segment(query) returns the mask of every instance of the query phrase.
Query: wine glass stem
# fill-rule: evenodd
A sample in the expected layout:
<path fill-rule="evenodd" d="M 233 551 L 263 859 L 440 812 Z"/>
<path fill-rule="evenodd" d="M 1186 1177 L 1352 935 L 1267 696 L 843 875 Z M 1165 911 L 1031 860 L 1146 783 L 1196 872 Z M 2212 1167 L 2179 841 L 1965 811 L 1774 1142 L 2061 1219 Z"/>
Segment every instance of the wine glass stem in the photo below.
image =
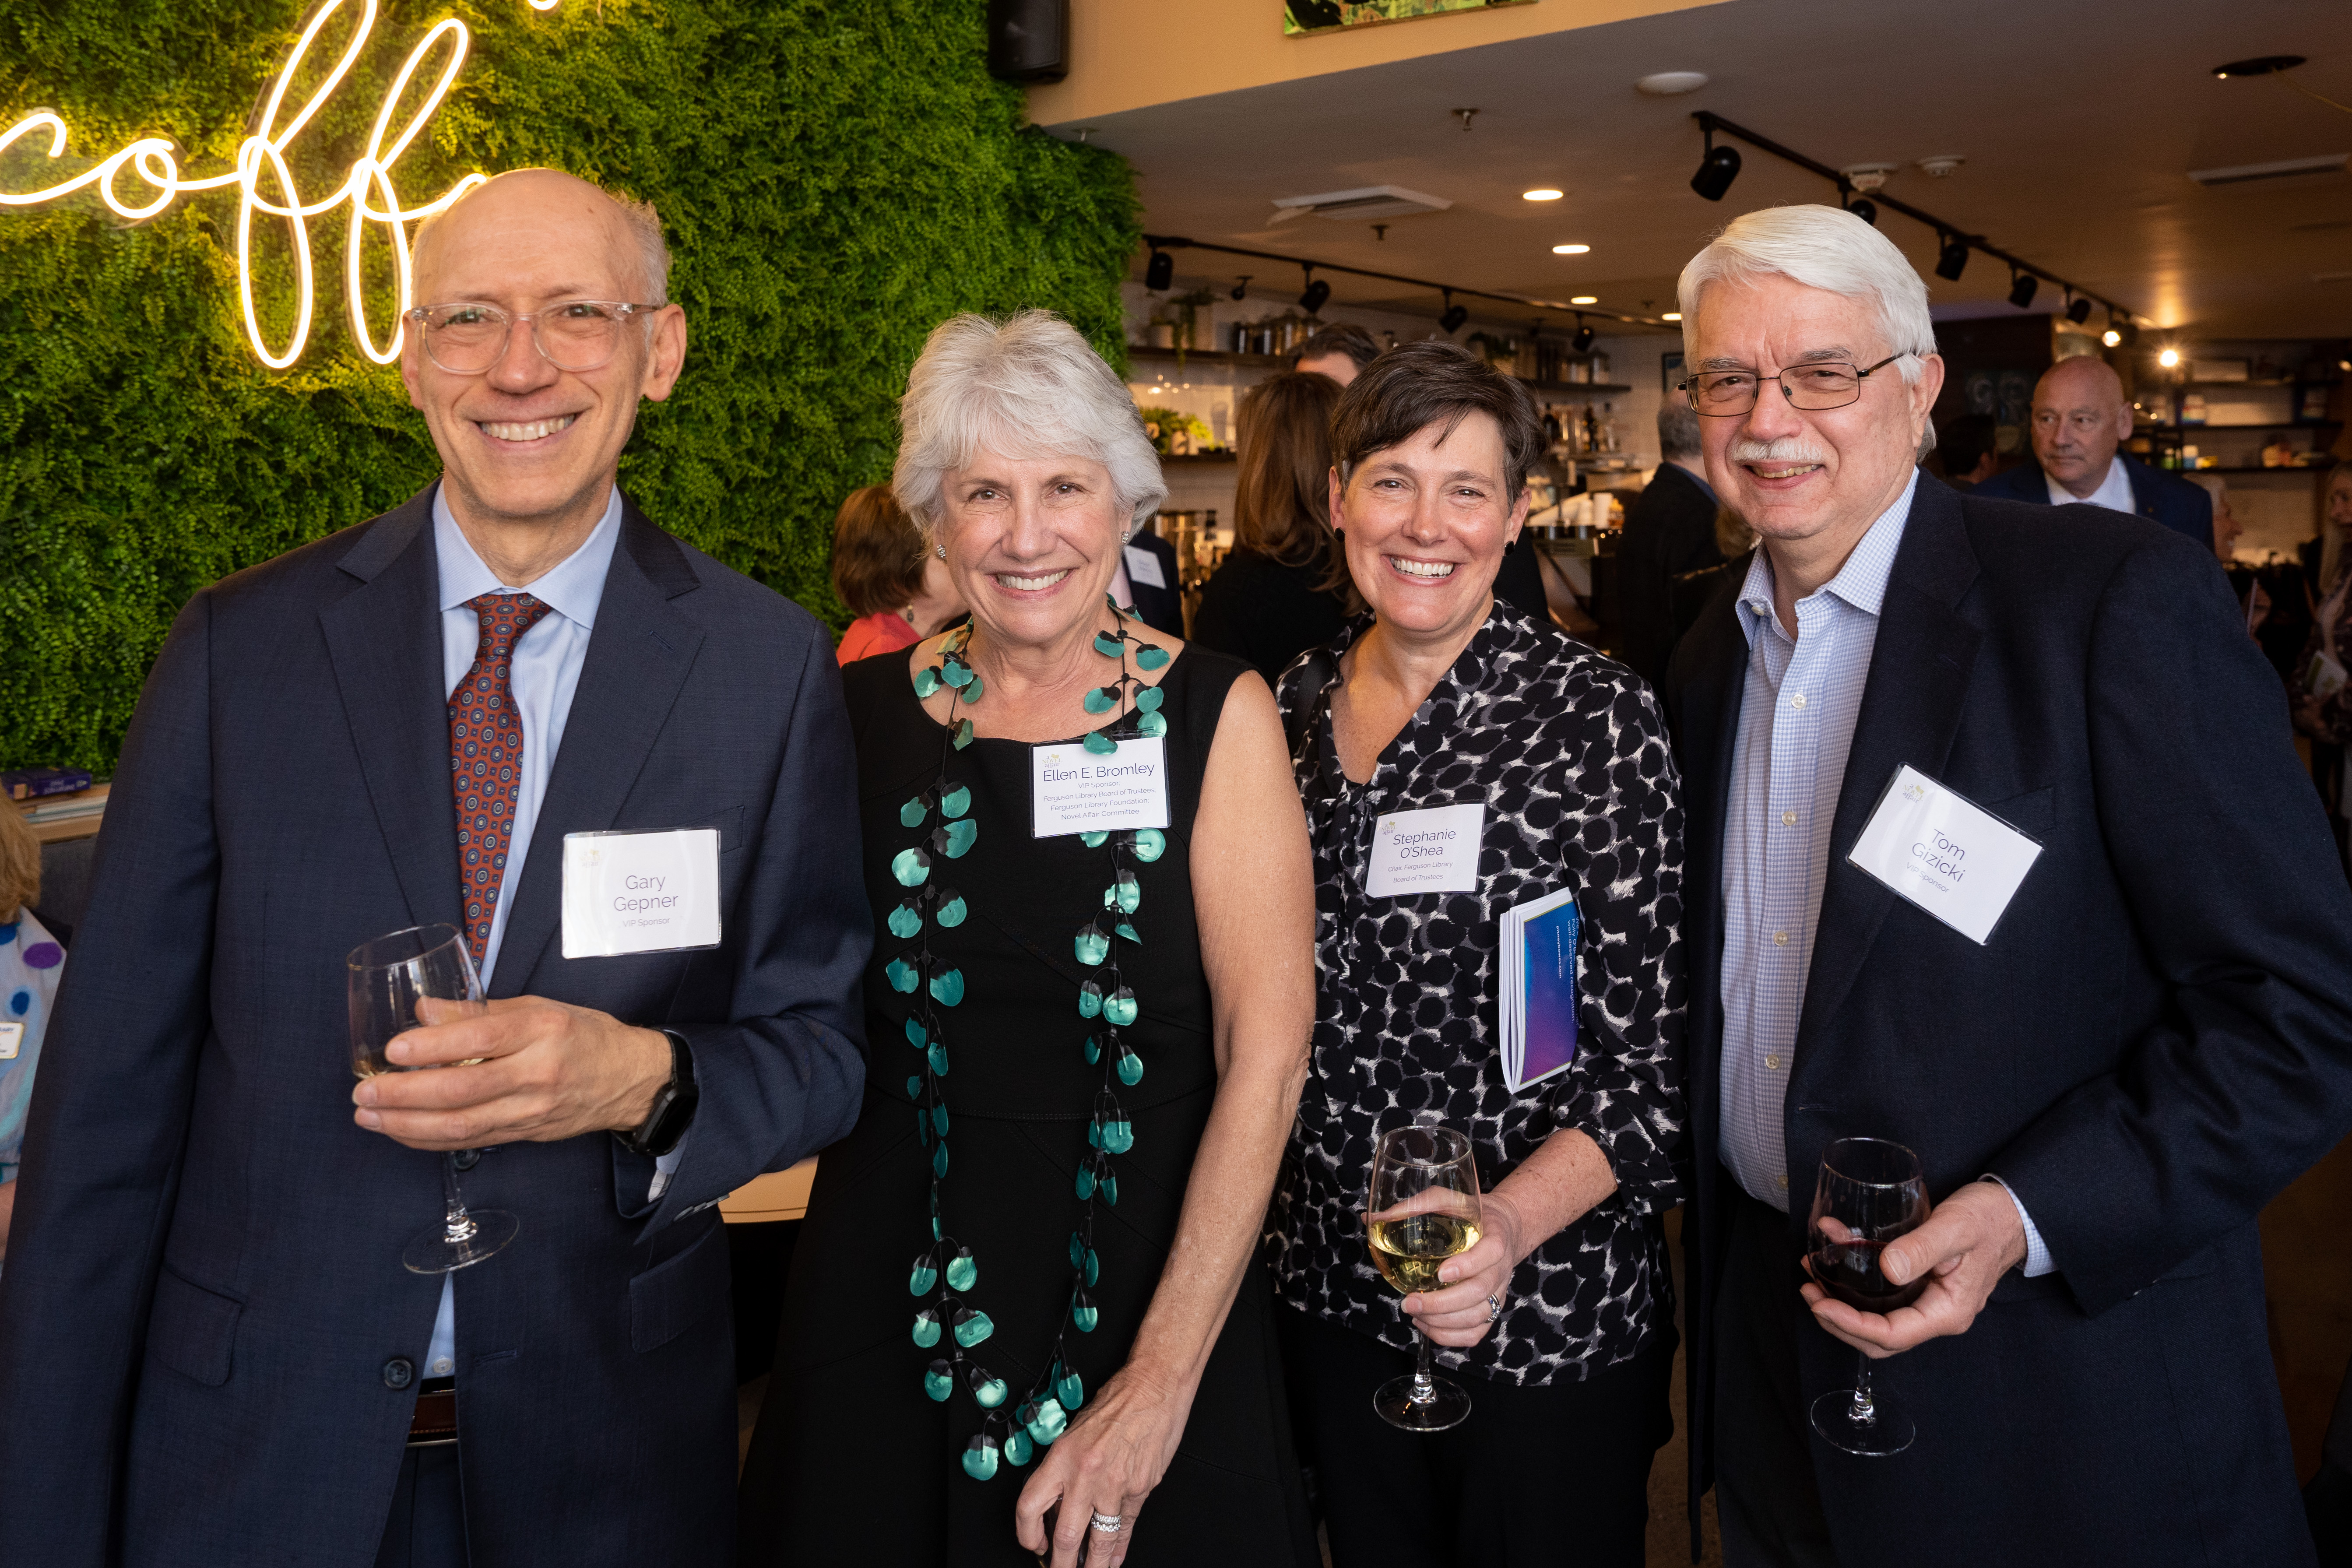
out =
<path fill-rule="evenodd" d="M 471 1239 L 478 1228 L 467 1211 L 458 1190 L 456 1154 L 455 1151 L 445 1153 L 444 1176 L 446 1208 L 446 1239 L 453 1245 Z"/>
<path fill-rule="evenodd" d="M 1436 1397 L 1433 1372 L 1433 1343 L 1416 1324 L 1416 1365 L 1409 1400 L 1415 1405 L 1427 1405 Z"/>
<path fill-rule="evenodd" d="M 1871 1361 L 1867 1354 L 1857 1352 L 1859 1363 L 1852 1407 L 1849 1413 L 1850 1419 L 1854 1425 L 1866 1426 L 1874 1424 L 1875 1419 Z"/>

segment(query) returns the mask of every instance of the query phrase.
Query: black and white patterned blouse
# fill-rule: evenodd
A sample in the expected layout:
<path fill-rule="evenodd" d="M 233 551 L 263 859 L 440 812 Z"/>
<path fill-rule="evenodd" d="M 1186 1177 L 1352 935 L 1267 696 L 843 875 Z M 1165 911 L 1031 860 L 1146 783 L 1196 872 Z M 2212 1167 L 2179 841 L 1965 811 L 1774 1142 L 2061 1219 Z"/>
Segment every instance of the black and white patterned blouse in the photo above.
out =
<path fill-rule="evenodd" d="M 1362 1217 L 1376 1134 L 1416 1121 L 1443 1122 L 1471 1136 L 1483 1187 L 1491 1190 L 1559 1128 L 1584 1131 L 1611 1162 L 1618 1190 L 1518 1264 L 1503 1317 L 1475 1348 L 1437 1351 L 1441 1363 L 1528 1385 L 1573 1380 L 1629 1357 L 1672 1321 L 1672 1286 L 1660 1219 L 1679 1197 L 1671 1153 L 1681 1134 L 1685 957 L 1681 942 L 1683 851 L 1679 783 L 1657 703 L 1632 672 L 1501 603 L 1360 786 L 1340 769 L 1328 719 L 1340 652 L 1371 623 L 1359 620 L 1324 655 L 1307 654 L 1286 671 L 1278 688 L 1307 814 L 1317 877 L 1318 981 L 1312 1064 L 1272 1218 L 1276 1290 L 1291 1304 L 1404 1350 L 1413 1346 L 1411 1322 L 1368 1258 Z M 1578 1056 L 1567 1071 L 1512 1094 L 1501 1066 L 1497 1021 L 1496 921 L 1510 907 L 1572 887 L 1580 920 Z M 1473 802 L 1486 805 L 1476 891 L 1372 899 L 1364 889 L 1375 816 Z"/>

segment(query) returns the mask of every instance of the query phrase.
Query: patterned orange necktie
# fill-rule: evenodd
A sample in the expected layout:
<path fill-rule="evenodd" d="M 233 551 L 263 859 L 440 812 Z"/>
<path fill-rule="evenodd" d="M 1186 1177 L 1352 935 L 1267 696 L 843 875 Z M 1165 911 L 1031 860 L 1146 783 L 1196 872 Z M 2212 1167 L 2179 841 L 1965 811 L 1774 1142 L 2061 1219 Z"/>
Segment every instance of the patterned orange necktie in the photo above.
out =
<path fill-rule="evenodd" d="M 510 688 L 510 660 L 516 644 L 551 608 L 527 594 L 487 594 L 466 602 L 477 614 L 480 630 L 475 661 L 448 700 L 453 791 L 461 861 L 461 893 L 468 947 L 478 968 L 484 963 L 509 857 L 519 794 L 524 737 Z"/>

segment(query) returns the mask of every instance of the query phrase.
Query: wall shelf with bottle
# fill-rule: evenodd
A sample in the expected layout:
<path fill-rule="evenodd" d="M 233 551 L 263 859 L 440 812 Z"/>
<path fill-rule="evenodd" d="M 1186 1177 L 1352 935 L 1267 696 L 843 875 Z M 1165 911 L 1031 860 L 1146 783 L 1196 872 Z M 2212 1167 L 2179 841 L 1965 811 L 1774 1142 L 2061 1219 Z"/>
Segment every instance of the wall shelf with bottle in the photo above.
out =
<path fill-rule="evenodd" d="M 1290 355 L 1245 353 L 1226 350 L 1187 350 L 1181 355 L 1185 363 L 1278 372 L 1288 368 Z M 1537 381 L 1522 375 L 1517 377 L 1535 393 L 1545 395 L 1583 396 L 1628 395 L 1634 390 L 1630 384 L 1606 382 Z M 1177 359 L 1180 352 L 1173 347 L 1131 343 L 1128 345 L 1130 357 L 1161 361 Z"/>

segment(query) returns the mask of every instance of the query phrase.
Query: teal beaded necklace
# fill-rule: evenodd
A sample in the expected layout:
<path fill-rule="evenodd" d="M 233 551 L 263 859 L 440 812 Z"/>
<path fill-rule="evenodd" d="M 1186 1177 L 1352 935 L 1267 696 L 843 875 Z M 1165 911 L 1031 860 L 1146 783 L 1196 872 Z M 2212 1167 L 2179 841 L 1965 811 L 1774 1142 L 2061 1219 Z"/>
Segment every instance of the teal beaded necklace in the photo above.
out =
<path fill-rule="evenodd" d="M 988 1314 L 966 1299 L 978 1284 L 978 1260 L 942 1226 L 942 1191 L 949 1171 L 950 1114 L 941 1084 L 950 1067 L 940 1014 L 965 996 L 964 976 L 932 952 L 929 930 L 959 927 L 969 914 L 962 897 L 930 876 L 939 860 L 961 858 L 977 839 L 971 788 L 950 779 L 950 758 L 973 740 L 973 725 L 960 710 L 981 700 L 984 682 L 967 658 L 972 630 L 967 624 L 943 643 L 940 666 L 915 672 L 919 700 L 950 689 L 950 708 L 936 782 L 900 807 L 900 823 L 920 836 L 890 862 L 894 879 L 909 892 L 887 917 L 887 930 L 909 944 L 885 966 L 892 988 L 913 998 L 904 1034 L 920 1058 L 907 1082 L 929 1163 L 929 1247 L 913 1261 L 908 1290 L 925 1303 L 915 1315 L 912 1336 L 919 1348 L 946 1350 L 928 1364 L 922 1384 L 929 1398 L 946 1403 L 961 1382 L 986 1415 L 961 1457 L 964 1472 L 978 1480 L 992 1479 L 1003 1458 L 1018 1468 L 1058 1437 L 1085 1396 L 1084 1383 L 1066 1353 L 1069 1335 L 1097 1329 L 1099 1265 L 1093 1240 L 1097 1205 L 1116 1206 L 1118 1188 L 1113 1157 L 1131 1150 L 1134 1133 L 1113 1085 L 1136 1086 L 1145 1064 L 1120 1033 L 1138 1019 L 1138 1002 L 1122 979 L 1117 942 L 1141 942 L 1132 921 L 1141 900 L 1136 866 L 1158 860 L 1166 849 L 1165 834 L 1152 828 L 1081 834 L 1086 847 L 1108 849 L 1110 879 L 1099 910 L 1077 930 L 1073 944 L 1079 963 L 1098 972 L 1079 987 L 1078 1014 L 1105 1026 L 1084 1040 L 1085 1060 L 1103 1071 L 1074 1186 L 1079 1212 L 1067 1251 L 1073 1283 L 1045 1371 L 1009 1413 L 1007 1384 L 970 1354 L 995 1331 Z M 1167 651 L 1127 628 L 1132 615 L 1111 601 L 1117 629 L 1094 634 L 1094 650 L 1120 663 L 1118 679 L 1086 692 L 1085 711 L 1115 717 L 1082 738 L 1087 752 L 1109 755 L 1122 739 L 1163 737 L 1162 691 L 1128 670 L 1129 649 L 1141 670 L 1158 670 L 1171 660 Z"/>

